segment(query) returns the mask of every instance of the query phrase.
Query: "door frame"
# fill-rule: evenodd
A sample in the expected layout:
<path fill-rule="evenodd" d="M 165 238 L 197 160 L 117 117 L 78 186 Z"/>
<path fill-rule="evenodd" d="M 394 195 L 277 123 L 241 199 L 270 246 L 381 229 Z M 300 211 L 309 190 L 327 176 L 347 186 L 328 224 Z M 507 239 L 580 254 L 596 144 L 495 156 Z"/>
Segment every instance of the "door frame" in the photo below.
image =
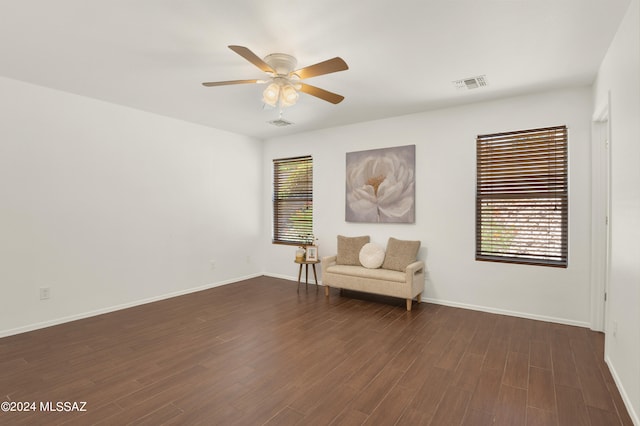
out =
<path fill-rule="evenodd" d="M 590 326 L 592 330 L 603 332 L 607 330 L 607 300 L 610 299 L 609 288 L 611 201 L 610 183 L 611 179 L 611 146 L 610 103 L 609 98 L 606 104 L 597 109 L 592 119 L 592 158 L 591 191 L 592 198 L 591 213 L 591 305 Z"/>

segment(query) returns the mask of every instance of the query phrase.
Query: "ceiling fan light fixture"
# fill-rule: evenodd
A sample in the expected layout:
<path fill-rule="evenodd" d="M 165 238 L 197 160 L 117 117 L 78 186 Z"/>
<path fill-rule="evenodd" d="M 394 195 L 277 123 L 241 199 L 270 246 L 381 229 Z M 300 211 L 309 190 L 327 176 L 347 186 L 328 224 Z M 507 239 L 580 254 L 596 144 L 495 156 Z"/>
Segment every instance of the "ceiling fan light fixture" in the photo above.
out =
<path fill-rule="evenodd" d="M 275 107 L 280 97 L 280 86 L 275 83 L 271 83 L 266 88 L 263 93 L 263 102 L 268 105 Z"/>
<path fill-rule="evenodd" d="M 282 87 L 280 96 L 281 100 L 281 105 L 284 107 L 292 106 L 297 102 L 299 95 L 295 88 L 291 85 L 287 85 Z"/>

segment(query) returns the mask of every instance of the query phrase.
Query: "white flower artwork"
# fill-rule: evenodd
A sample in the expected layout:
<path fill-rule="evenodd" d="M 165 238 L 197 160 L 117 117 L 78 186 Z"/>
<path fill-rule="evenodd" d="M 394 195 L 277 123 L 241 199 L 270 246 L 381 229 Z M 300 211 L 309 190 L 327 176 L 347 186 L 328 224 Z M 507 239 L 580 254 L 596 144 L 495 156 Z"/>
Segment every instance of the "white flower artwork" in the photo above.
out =
<path fill-rule="evenodd" d="M 415 223 L 415 144 L 397 147 L 346 153 L 346 211 L 345 218 L 347 222 L 392 223 Z"/>

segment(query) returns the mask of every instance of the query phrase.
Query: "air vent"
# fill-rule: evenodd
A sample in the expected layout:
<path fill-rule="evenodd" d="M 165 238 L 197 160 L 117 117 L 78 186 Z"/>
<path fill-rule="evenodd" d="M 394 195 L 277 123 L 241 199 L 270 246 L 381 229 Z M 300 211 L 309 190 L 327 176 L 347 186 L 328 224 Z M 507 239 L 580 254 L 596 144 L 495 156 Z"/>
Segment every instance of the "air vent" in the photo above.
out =
<path fill-rule="evenodd" d="M 468 90 L 480 88 L 488 85 L 488 83 L 485 74 L 480 76 L 467 78 L 459 80 L 453 82 L 454 86 L 458 89 L 464 89 Z"/>
<path fill-rule="evenodd" d="M 281 118 L 274 120 L 268 122 L 268 123 L 278 127 L 283 127 L 291 125 L 295 124 L 294 123 L 287 121 Z"/>

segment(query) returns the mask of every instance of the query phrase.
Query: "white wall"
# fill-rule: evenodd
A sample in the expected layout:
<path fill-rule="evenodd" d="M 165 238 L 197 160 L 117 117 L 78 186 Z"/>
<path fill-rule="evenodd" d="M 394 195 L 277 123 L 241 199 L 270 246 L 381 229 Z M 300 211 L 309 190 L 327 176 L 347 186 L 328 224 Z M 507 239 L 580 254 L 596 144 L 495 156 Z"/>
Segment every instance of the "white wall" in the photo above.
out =
<path fill-rule="evenodd" d="M 570 90 L 514 98 L 382 120 L 269 140 L 265 142 L 263 190 L 265 207 L 270 205 L 272 175 L 271 162 L 274 158 L 311 154 L 314 160 L 314 228 L 319 240 L 320 256 L 336 253 L 336 235 L 371 235 L 373 241 L 386 244 L 388 237 L 422 240 L 419 257 L 425 259 L 429 270 L 425 298 L 440 303 L 588 326 L 590 298 L 589 276 L 590 236 L 590 137 L 591 93 L 589 87 Z M 560 125 L 569 127 L 570 196 L 569 265 L 567 269 L 506 264 L 475 261 L 475 137 L 479 134 Z M 345 153 L 355 151 L 410 144 L 416 144 L 416 224 L 358 224 L 345 222 Z M 294 247 L 268 244 L 268 235 L 264 247 L 268 274 L 295 279 Z M 267 233 L 271 225 L 271 208 L 265 208 L 263 226 Z"/>
<path fill-rule="evenodd" d="M 601 66 L 594 90 L 596 108 L 606 105 L 610 96 L 609 112 L 611 145 L 611 260 L 610 264 L 609 299 L 606 310 L 607 324 L 605 343 L 605 357 L 612 371 L 635 423 L 640 426 L 640 1 L 633 0 Z M 617 330 L 614 336 L 614 326 Z"/>
<path fill-rule="evenodd" d="M 6 79 L 0 78 L 0 263 L 0 336 L 14 333 L 173 294 L 178 294 L 260 273 L 262 266 L 257 258 L 246 259 L 264 232 L 260 229 L 262 156 L 260 141 L 119 106 Z M 39 287 L 51 287 L 51 299 L 39 301 Z M 210 260 L 216 260 L 215 271 L 210 268 Z"/>

